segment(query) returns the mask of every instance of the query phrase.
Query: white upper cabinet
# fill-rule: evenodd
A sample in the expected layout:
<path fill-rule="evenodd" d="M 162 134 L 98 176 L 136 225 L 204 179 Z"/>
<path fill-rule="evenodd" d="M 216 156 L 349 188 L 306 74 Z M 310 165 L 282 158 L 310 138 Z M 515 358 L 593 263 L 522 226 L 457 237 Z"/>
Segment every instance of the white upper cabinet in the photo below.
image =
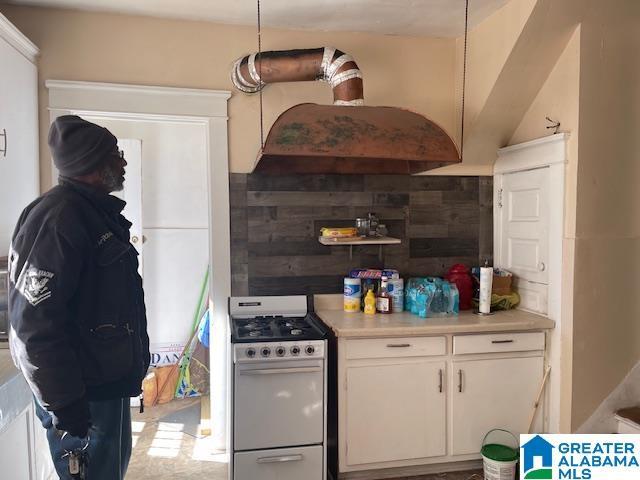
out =
<path fill-rule="evenodd" d="M 0 256 L 7 256 L 11 237 L 20 212 L 39 195 L 37 70 L 35 59 L 38 52 L 37 48 L 0 14 L 0 62 L 2 74 L 0 76 Z"/>

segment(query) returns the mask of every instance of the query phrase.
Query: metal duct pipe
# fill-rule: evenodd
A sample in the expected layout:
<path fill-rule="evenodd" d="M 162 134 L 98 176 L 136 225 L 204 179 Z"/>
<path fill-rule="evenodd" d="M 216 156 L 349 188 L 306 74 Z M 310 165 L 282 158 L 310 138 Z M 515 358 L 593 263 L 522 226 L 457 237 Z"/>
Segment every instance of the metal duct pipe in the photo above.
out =
<path fill-rule="evenodd" d="M 361 72 L 352 56 L 331 47 L 289 50 L 285 51 L 270 51 L 250 54 L 240 58 L 236 61 L 232 70 L 231 79 L 236 88 L 246 93 L 254 93 L 260 91 L 266 84 L 281 82 L 306 81 L 323 81 L 329 83 L 333 89 L 334 105 L 343 105 L 352 106 L 363 105 L 363 84 Z"/>

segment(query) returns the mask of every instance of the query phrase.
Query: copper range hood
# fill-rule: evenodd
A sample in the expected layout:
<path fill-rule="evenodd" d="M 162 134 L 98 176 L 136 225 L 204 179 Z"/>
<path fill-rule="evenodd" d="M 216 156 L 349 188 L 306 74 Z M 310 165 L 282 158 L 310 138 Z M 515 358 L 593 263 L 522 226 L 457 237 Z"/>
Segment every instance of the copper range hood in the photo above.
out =
<path fill-rule="evenodd" d="M 362 73 L 351 56 L 333 48 L 325 48 L 264 52 L 245 56 L 237 60 L 232 71 L 232 80 L 236 88 L 246 93 L 255 93 L 269 83 L 295 81 L 325 81 L 332 86 L 334 97 L 334 105 L 322 105 L 307 103 L 294 106 L 280 115 L 271 128 L 266 138 L 254 171 L 271 174 L 414 174 L 461 161 L 457 148 L 447 133 L 438 125 L 419 114 L 401 108 L 364 106 Z"/>

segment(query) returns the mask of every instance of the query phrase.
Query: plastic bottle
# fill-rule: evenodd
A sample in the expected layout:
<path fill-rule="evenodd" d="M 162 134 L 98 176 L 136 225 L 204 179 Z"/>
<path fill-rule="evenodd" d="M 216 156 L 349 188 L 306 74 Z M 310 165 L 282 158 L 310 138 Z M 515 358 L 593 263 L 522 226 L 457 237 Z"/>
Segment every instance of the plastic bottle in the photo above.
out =
<path fill-rule="evenodd" d="M 364 313 L 367 314 L 375 314 L 376 312 L 376 298 L 374 294 L 373 290 L 368 290 L 366 296 L 365 295 L 364 309 Z"/>
<path fill-rule="evenodd" d="M 392 306 L 393 300 L 391 295 L 388 290 L 388 277 L 382 277 L 381 286 L 379 294 L 376 300 L 376 309 L 379 313 L 386 314 L 390 314 L 392 311 Z"/>
<path fill-rule="evenodd" d="M 348 278 L 348 277 L 344 279 L 344 312 L 360 312 L 361 302 L 361 278 Z"/>

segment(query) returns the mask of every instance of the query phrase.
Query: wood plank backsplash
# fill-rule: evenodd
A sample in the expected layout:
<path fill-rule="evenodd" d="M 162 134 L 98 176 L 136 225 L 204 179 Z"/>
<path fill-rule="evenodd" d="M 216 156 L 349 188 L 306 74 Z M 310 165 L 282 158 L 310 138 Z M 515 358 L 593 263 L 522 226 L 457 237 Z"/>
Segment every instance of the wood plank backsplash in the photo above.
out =
<path fill-rule="evenodd" d="M 443 275 L 454 262 L 475 265 L 493 256 L 492 198 L 493 182 L 491 177 L 353 175 L 307 175 L 273 176 L 254 174 L 230 174 L 232 295 L 275 295 L 342 292 L 342 280 L 351 268 L 366 267 L 377 268 L 382 266 L 399 269 L 404 279 L 412 276 Z M 378 246 L 355 246 L 352 260 L 347 246 L 323 246 L 317 240 L 321 226 L 353 226 L 355 218 L 364 216 L 371 211 L 375 212 L 392 236 L 403 239 L 401 244 L 385 246 L 383 262 L 378 261 Z"/>

